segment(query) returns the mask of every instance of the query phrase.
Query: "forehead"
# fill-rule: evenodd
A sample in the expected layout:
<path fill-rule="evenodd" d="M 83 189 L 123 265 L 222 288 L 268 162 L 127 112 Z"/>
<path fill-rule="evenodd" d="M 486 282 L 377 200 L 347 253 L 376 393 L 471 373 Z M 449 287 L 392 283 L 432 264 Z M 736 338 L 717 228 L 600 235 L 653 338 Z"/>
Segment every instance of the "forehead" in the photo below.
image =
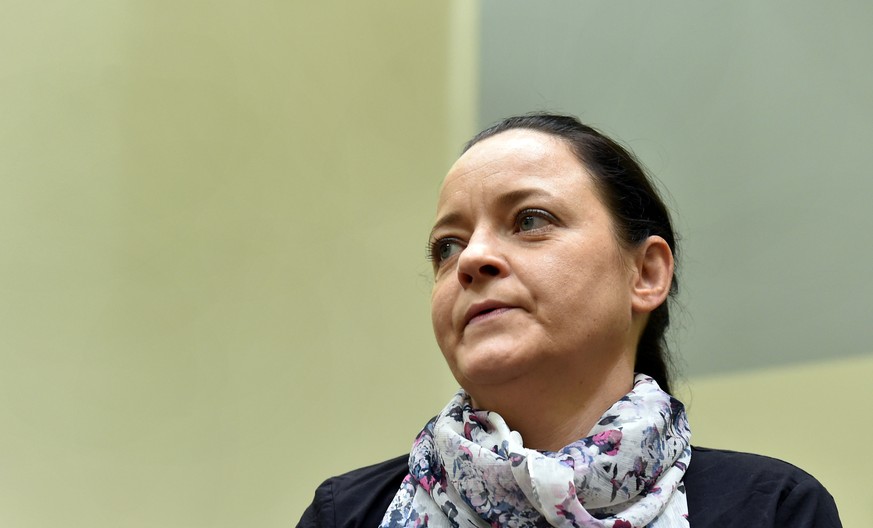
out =
<path fill-rule="evenodd" d="M 456 204 L 460 201 L 467 201 L 501 192 L 524 189 L 533 191 L 538 190 L 557 195 L 575 195 L 592 192 L 593 181 L 587 170 L 578 160 L 564 140 L 546 133 L 523 129 L 513 129 L 482 140 L 463 154 L 451 168 L 443 182 L 438 205 L 438 211 Z"/>

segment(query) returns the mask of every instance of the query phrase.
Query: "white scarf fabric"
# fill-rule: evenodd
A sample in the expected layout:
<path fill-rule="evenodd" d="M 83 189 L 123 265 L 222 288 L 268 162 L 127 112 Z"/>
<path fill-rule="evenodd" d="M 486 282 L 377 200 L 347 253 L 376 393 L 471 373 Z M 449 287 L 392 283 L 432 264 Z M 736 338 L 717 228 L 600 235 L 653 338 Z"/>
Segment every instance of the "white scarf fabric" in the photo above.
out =
<path fill-rule="evenodd" d="M 682 480 L 691 457 L 690 433 L 683 404 L 661 390 L 652 378 L 637 373 L 632 390 L 608 409 L 588 435 L 556 452 L 541 452 L 523 447 L 521 434 L 511 430 L 497 413 L 472 409 L 470 397 L 461 389 L 441 413 L 426 425 L 413 445 L 409 461 L 410 470 L 384 516 L 381 527 L 500 527 L 669 528 L 688 528 L 686 496 Z"/>

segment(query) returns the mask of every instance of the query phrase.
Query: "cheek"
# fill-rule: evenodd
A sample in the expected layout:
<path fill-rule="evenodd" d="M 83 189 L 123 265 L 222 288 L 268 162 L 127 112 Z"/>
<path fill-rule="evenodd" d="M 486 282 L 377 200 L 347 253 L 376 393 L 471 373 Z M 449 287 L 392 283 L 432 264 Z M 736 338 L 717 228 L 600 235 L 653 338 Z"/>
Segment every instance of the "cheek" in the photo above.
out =
<path fill-rule="evenodd" d="M 583 241 L 570 251 L 551 256 L 540 263 L 537 292 L 544 303 L 548 304 L 551 311 L 550 316 L 560 320 L 589 321 L 599 319 L 603 311 L 613 309 L 616 303 L 622 303 L 627 293 L 622 264 L 612 244 L 595 241 Z"/>
<path fill-rule="evenodd" d="M 452 325 L 451 323 L 452 319 L 451 315 L 453 306 L 452 297 L 446 285 L 436 284 L 433 289 L 431 299 L 431 311 L 432 323 L 435 337 L 439 346 L 445 354 L 451 333 Z"/>

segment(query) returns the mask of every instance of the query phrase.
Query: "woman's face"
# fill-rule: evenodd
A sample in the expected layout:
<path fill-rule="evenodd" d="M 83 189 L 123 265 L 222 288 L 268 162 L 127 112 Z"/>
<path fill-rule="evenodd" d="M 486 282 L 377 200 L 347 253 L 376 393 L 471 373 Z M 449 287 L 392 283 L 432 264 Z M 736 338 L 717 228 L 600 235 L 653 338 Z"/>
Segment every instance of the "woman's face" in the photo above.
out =
<path fill-rule="evenodd" d="M 633 328 L 631 299 L 634 258 L 618 244 L 609 212 L 599 198 L 590 175 L 562 140 L 541 132 L 519 129 L 501 133 L 475 144 L 451 168 L 441 190 L 430 246 L 436 275 L 432 295 L 432 318 L 436 339 L 457 381 L 473 395 L 490 385 L 531 378 L 557 381 L 568 372 L 596 372 L 613 368 L 620 357 L 633 357 L 637 336 Z"/>

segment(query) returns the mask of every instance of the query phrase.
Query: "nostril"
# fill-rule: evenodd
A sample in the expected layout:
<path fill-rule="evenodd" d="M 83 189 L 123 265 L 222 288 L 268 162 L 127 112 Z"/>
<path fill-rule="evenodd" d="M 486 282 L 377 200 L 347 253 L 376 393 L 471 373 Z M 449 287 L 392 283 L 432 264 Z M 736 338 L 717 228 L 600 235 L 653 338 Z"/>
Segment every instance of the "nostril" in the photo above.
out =
<path fill-rule="evenodd" d="M 496 266 L 489 264 L 487 264 L 480 267 L 480 271 L 483 275 L 498 276 L 500 272 Z"/>
<path fill-rule="evenodd" d="M 499 278 L 505 274 L 508 274 L 508 271 L 497 258 L 482 257 L 480 258 L 473 258 L 467 255 L 465 251 L 460 254 L 456 271 L 458 280 L 463 287 L 467 288 L 477 283 L 481 282 L 485 283 L 493 279 Z"/>

